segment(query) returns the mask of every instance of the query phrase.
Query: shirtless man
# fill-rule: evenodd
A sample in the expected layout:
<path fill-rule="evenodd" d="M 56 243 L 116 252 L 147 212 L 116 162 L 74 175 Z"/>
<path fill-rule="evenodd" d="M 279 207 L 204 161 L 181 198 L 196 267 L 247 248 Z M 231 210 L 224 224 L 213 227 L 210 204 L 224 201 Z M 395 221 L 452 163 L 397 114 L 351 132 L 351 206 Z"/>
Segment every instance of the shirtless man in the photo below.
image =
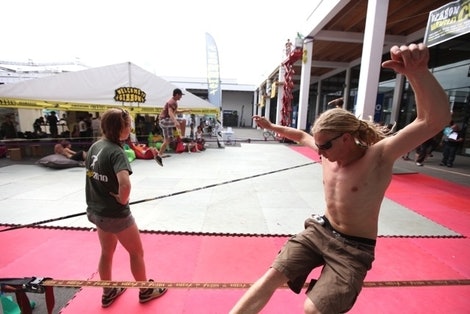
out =
<path fill-rule="evenodd" d="M 77 152 L 72 150 L 70 141 L 62 140 L 60 143 L 55 145 L 54 148 L 54 153 L 63 155 L 69 159 L 75 160 L 78 161 L 85 161 L 87 155 L 86 151 L 81 150 Z"/>
<path fill-rule="evenodd" d="M 323 113 L 316 121 L 311 131 L 311 135 L 296 129 L 272 124 L 263 117 L 253 116 L 259 127 L 268 129 L 319 152 L 322 157 L 323 180 L 326 205 L 324 216 L 315 215 L 305 221 L 305 230 L 289 240 L 266 273 L 251 286 L 234 307 L 230 313 L 258 313 L 267 303 L 277 288 L 286 283 L 294 292 L 299 293 L 312 268 L 324 266 L 320 277 L 310 285 L 304 305 L 304 313 L 342 313 L 351 309 L 362 287 L 364 279 L 374 260 L 375 240 L 377 236 L 379 210 L 386 190 L 392 178 L 392 171 L 395 160 L 441 130 L 450 121 L 450 113 L 447 95 L 428 69 L 429 53 L 427 47 L 422 44 L 412 44 L 408 46 L 395 46 L 390 49 L 391 60 L 385 61 L 382 65 L 406 76 L 414 91 L 417 107 L 417 118 L 394 136 L 386 137 L 369 122 L 357 119 L 354 115 L 340 108 L 334 108 Z"/>
<path fill-rule="evenodd" d="M 159 153 L 155 155 L 155 159 L 160 166 L 163 166 L 162 160 L 161 158 L 165 156 L 164 154 L 167 147 L 174 139 L 173 129 L 176 127 L 180 132 L 180 134 L 184 135 L 185 122 L 178 120 L 177 115 L 179 114 L 188 112 L 188 110 L 178 110 L 178 102 L 184 94 L 179 88 L 173 89 L 173 96 L 168 100 L 159 116 L 159 124 L 163 132 L 164 140 L 158 152 Z"/>

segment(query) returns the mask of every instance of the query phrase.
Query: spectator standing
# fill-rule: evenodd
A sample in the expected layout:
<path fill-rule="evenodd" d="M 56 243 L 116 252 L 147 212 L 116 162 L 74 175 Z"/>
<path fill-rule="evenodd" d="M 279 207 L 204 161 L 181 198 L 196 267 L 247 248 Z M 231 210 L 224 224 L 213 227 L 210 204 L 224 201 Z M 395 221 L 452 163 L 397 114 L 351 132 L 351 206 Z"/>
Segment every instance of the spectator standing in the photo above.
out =
<path fill-rule="evenodd" d="M 47 122 L 49 126 L 49 133 L 52 135 L 50 136 L 54 138 L 58 137 L 58 125 L 57 127 L 58 122 L 58 118 L 55 111 L 51 111 L 50 113 L 51 114 L 47 116 Z"/>
<path fill-rule="evenodd" d="M 441 166 L 453 167 L 454 162 L 458 148 L 463 141 L 463 137 L 462 136 L 461 131 L 458 125 L 454 123 L 450 128 L 450 132 L 446 127 L 445 131 L 448 131 L 448 135 L 443 137 L 443 145 L 442 160 L 440 163 Z"/>
<path fill-rule="evenodd" d="M 290 39 L 287 39 L 286 43 L 285 44 L 285 53 L 287 57 L 291 54 L 292 50 L 292 45 L 293 47 L 292 41 L 291 43 Z"/>
<path fill-rule="evenodd" d="M 41 135 L 43 133 L 42 129 L 42 125 L 43 125 L 45 121 L 43 117 L 41 116 L 34 121 L 33 126 L 33 132 L 38 135 Z"/>
<path fill-rule="evenodd" d="M 126 249 L 129 255 L 131 272 L 136 281 L 148 281 L 144 258 L 144 252 L 138 228 L 130 210 L 129 201 L 131 190 L 130 176 L 132 171 L 129 161 L 122 147 L 121 143 L 130 137 L 132 121 L 130 115 L 126 110 L 118 109 L 109 109 L 102 115 L 101 126 L 103 137 L 90 147 L 86 160 L 86 184 L 85 188 L 87 207 L 87 218 L 96 225 L 101 251 L 98 269 L 101 280 L 112 280 L 112 272 L 113 258 L 118 242 Z M 159 297 L 166 293 L 167 288 L 141 288 L 139 292 L 139 302 L 144 303 Z M 123 288 L 104 288 L 102 296 L 102 307 L 108 307 L 127 289 Z M 156 150 L 152 152 L 156 154 Z"/>
<path fill-rule="evenodd" d="M 17 135 L 16 122 L 12 119 L 11 115 L 6 115 L 5 118 L 4 122 L 2 124 L 0 129 L 1 129 L 0 133 L 2 134 L 1 139 L 3 137 L 7 139 L 12 139 L 17 137 Z"/>
<path fill-rule="evenodd" d="M 86 137 L 91 138 L 93 137 L 93 132 L 92 125 L 93 115 L 90 113 L 88 113 L 88 114 L 85 119 L 85 120 L 87 131 Z"/>
<path fill-rule="evenodd" d="M 427 140 L 417 147 L 416 152 L 417 156 L 416 157 L 416 165 L 419 166 L 423 166 L 424 164 L 425 159 L 430 155 L 436 146 L 436 142 L 435 137 L 431 137 L 431 138 Z"/>
<path fill-rule="evenodd" d="M 91 122 L 92 130 L 93 134 L 92 135 L 94 140 L 97 140 L 101 135 L 101 119 L 98 113 L 95 117 Z"/>
<path fill-rule="evenodd" d="M 84 117 L 80 117 L 79 124 L 78 122 L 79 136 L 82 137 L 87 137 L 88 133 L 88 129 L 87 124 Z"/>

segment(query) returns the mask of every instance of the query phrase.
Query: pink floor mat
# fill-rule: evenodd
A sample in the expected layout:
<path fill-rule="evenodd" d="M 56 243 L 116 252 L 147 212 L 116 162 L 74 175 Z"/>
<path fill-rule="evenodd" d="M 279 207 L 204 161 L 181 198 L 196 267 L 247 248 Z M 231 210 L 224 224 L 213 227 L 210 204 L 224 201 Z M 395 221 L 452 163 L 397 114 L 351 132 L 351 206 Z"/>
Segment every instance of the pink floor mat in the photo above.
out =
<path fill-rule="evenodd" d="M 266 271 L 286 237 L 247 237 L 180 235 L 168 235 L 145 233 L 142 237 L 146 253 L 148 275 L 158 282 L 210 283 L 251 283 Z M 19 230 L 3 233 L 4 250 L 11 253 L 0 257 L 0 274 L 11 277 L 43 276 L 58 279 L 88 279 L 97 280 L 96 268 L 99 249 L 95 232 L 85 231 L 44 229 L 37 228 Z M 469 251 L 470 243 L 468 239 L 400 238 L 378 238 L 375 264 L 366 278 L 366 282 L 420 280 L 424 281 L 470 279 Z M 226 313 L 243 293 L 245 289 L 199 289 L 173 288 L 162 298 L 143 305 L 138 303 L 137 289 L 130 289 L 108 309 L 100 309 L 101 288 L 83 287 L 62 311 L 62 313 L 85 313 L 93 308 L 93 313 Z M 399 298 L 401 313 L 415 313 L 418 305 L 422 313 L 438 313 L 435 305 L 427 301 L 431 298 L 439 299 L 440 313 L 464 313 L 461 309 L 470 306 L 468 295 L 469 286 L 430 286 L 419 287 L 364 288 L 352 313 L 374 312 L 379 306 L 387 309 L 396 306 Z M 262 313 L 302 312 L 304 294 L 297 295 L 286 289 L 279 289 Z M 132 280 L 126 252 L 118 246 L 114 263 L 114 280 Z M 13 239 L 22 234 L 21 251 Z M 311 277 L 318 275 L 316 270 Z"/>

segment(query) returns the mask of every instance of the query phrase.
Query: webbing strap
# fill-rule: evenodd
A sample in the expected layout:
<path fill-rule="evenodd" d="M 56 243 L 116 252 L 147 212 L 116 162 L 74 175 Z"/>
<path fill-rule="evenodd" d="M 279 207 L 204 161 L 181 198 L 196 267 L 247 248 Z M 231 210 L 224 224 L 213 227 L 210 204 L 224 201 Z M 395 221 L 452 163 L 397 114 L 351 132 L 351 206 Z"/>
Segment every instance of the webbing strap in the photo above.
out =
<path fill-rule="evenodd" d="M 249 283 L 237 283 L 233 282 L 229 283 L 203 282 L 155 282 L 133 281 L 103 281 L 81 280 L 56 280 L 48 279 L 41 283 L 45 286 L 70 287 L 74 287 L 78 288 L 83 287 L 89 287 L 114 288 L 118 287 L 125 288 L 160 288 L 164 287 L 171 288 L 194 289 L 247 289 L 253 284 Z M 367 288 L 388 287 L 409 287 L 432 286 L 443 286 L 466 285 L 470 285 L 470 279 L 445 279 L 441 280 L 424 280 L 380 281 L 372 281 L 364 282 L 363 286 Z M 280 288 L 288 288 L 287 284 Z M 307 287 L 308 283 L 303 286 Z"/>
<path fill-rule="evenodd" d="M 47 305 L 48 314 L 52 314 L 53 309 L 55 304 L 55 297 L 53 291 L 53 287 L 51 286 L 46 286 L 45 289 L 46 307 Z"/>
<path fill-rule="evenodd" d="M 53 287 L 72 287 L 76 288 L 89 287 L 112 288 L 120 287 L 125 288 L 160 288 L 164 287 L 168 288 L 197 289 L 247 289 L 253 284 L 249 283 L 233 283 L 195 282 L 164 282 L 142 281 L 109 281 L 77 280 L 58 280 L 38 278 L 33 277 L 31 278 L 24 278 L 0 279 L 2 291 L 15 292 L 18 303 L 22 314 L 32 314 L 32 310 L 31 305 L 25 291 L 45 293 L 46 302 L 48 314 L 52 314 L 55 302 L 53 290 Z M 444 279 L 442 280 L 424 280 L 380 281 L 372 281 L 364 282 L 363 287 L 368 288 L 393 287 L 411 287 L 434 286 L 443 286 L 470 285 L 470 279 Z M 279 288 L 288 288 L 286 283 Z M 305 283 L 304 288 L 308 287 L 309 283 Z M 33 289 L 27 286 L 33 284 Z M 42 289 L 38 289 L 39 285 Z"/>
<path fill-rule="evenodd" d="M 26 294 L 23 290 L 15 290 L 15 294 L 17 302 L 22 314 L 32 314 L 32 308 L 29 300 Z M 48 313 L 50 314 L 52 312 Z"/>

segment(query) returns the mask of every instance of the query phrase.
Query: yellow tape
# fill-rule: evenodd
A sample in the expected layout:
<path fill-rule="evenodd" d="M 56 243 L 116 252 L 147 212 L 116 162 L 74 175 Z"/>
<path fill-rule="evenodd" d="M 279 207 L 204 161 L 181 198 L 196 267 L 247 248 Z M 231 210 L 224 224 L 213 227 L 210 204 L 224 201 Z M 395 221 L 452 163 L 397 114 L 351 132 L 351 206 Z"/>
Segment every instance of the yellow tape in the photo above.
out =
<path fill-rule="evenodd" d="M 163 108 L 156 106 L 133 106 L 126 104 L 121 104 L 117 103 L 114 105 L 94 104 L 84 103 L 64 102 L 58 101 L 51 102 L 39 100 L 8 98 L 0 97 L 0 107 L 23 109 L 53 109 L 67 111 L 101 112 L 103 112 L 110 108 L 117 108 L 122 107 L 135 114 L 139 113 L 142 114 L 151 114 L 155 115 L 160 113 Z M 180 107 L 179 110 L 185 110 L 189 113 L 201 115 L 208 114 L 218 115 L 220 110 L 217 108 L 186 108 Z"/>

